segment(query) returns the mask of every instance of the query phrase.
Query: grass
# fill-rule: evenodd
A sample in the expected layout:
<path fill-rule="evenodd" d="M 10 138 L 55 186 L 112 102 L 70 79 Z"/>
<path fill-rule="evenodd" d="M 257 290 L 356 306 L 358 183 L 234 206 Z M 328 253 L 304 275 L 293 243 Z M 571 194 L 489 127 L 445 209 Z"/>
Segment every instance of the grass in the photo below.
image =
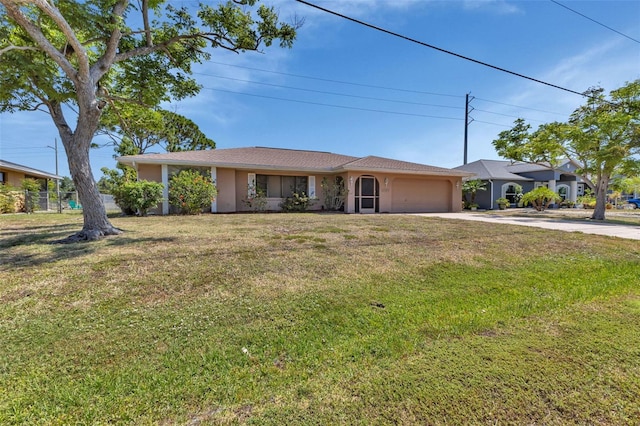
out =
<path fill-rule="evenodd" d="M 546 218 L 576 221 L 592 221 L 591 217 L 593 213 L 593 209 L 549 209 L 542 212 L 538 212 L 531 208 L 512 208 L 504 210 L 490 210 L 484 211 L 489 214 L 499 214 L 505 216 L 528 216 L 535 215 Z M 626 225 L 640 225 L 640 209 L 612 209 L 606 210 L 604 223 L 608 223 Z"/>
<path fill-rule="evenodd" d="M 91 244 L 49 245 L 81 227 L 79 214 L 0 216 L 0 424 L 490 424 L 634 424 L 640 416 L 640 290 L 638 286 L 640 247 L 633 241 L 582 234 L 410 216 L 378 215 L 253 214 L 182 217 L 112 218 L 112 222 L 127 233 Z"/>

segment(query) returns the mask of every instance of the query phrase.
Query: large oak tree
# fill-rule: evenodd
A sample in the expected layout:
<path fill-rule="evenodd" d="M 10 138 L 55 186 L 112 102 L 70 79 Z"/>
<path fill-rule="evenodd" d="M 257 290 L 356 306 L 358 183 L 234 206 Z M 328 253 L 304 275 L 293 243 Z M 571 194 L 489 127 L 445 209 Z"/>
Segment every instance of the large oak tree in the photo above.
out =
<path fill-rule="evenodd" d="M 591 219 L 601 220 L 605 218 L 607 192 L 610 180 L 615 173 L 628 174 L 636 174 L 640 163 L 640 80 L 636 80 L 610 93 L 608 99 L 601 88 L 594 88 L 586 92 L 586 103 L 574 111 L 566 123 L 558 122 L 544 124 L 532 133 L 530 125 L 519 118 L 512 129 L 501 132 L 493 144 L 500 156 L 509 159 L 543 165 L 553 168 L 559 165 L 563 159 L 571 159 L 581 166 L 574 174 L 582 178 L 594 191 L 596 198 L 596 205 Z"/>
<path fill-rule="evenodd" d="M 29 111 L 46 111 L 56 126 L 69 161 L 69 168 L 83 208 L 84 226 L 72 239 L 96 239 L 102 236 L 121 233 L 108 220 L 91 170 L 89 151 L 104 111 L 114 102 L 133 102 L 145 108 L 157 107 L 161 102 L 196 95 L 199 90 L 198 84 L 190 77 L 192 64 L 208 60 L 212 47 L 236 52 L 255 51 L 278 40 L 281 47 L 292 47 L 298 23 L 282 23 L 273 9 L 262 5 L 255 7 L 257 0 L 231 0 L 213 7 L 202 3 L 196 11 L 174 6 L 162 0 L 141 0 L 131 3 L 125 0 L 52 1 L 42 0 L 0 0 L 0 112 Z"/>

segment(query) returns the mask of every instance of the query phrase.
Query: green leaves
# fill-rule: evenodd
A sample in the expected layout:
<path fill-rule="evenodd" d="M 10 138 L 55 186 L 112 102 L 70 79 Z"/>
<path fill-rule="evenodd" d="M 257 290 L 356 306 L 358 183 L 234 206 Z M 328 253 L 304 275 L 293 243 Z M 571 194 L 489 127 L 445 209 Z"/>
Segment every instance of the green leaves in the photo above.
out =
<path fill-rule="evenodd" d="M 598 193 L 602 189 L 606 190 L 610 177 L 617 173 L 636 173 L 640 168 L 638 157 L 640 153 L 640 80 L 636 80 L 610 93 L 610 100 L 606 99 L 602 88 L 593 88 L 584 93 L 587 99 L 584 105 L 576 109 L 566 123 L 555 122 L 541 125 L 536 131 L 531 132 L 531 127 L 521 119 L 516 120 L 512 129 L 501 132 L 493 144 L 500 156 L 513 160 L 534 163 L 548 163 L 552 169 L 563 159 L 571 159 L 580 165 L 576 173 Z M 598 197 L 601 210 L 594 212 L 594 219 L 604 219 L 604 198 Z"/>
<path fill-rule="evenodd" d="M 529 141 L 530 136 L 529 132 L 532 127 L 519 117 L 514 123 L 514 127 L 512 129 L 500 132 L 497 139 L 492 142 L 498 154 L 502 157 L 522 162 L 526 155 L 525 150 L 526 145 Z"/>
<path fill-rule="evenodd" d="M 561 200 L 561 197 L 555 192 L 545 186 L 541 186 L 537 188 L 524 194 L 521 200 L 524 205 L 532 204 L 535 209 L 539 211 L 543 211 L 555 202 Z"/>
<path fill-rule="evenodd" d="M 27 110 L 47 99 L 54 98 L 60 102 L 75 102 L 77 88 L 68 81 L 77 78 L 66 67 L 63 73 L 60 59 L 66 60 L 73 69 L 80 70 L 79 55 L 88 57 L 93 81 L 101 85 L 112 98 L 125 99 L 153 107 L 171 98 L 180 99 L 196 95 L 201 88 L 189 76 L 192 64 L 208 60 L 212 52 L 206 46 L 234 51 L 259 50 L 261 46 L 270 46 L 275 39 L 281 39 L 281 47 L 291 47 L 299 25 L 280 23 L 274 9 L 263 5 L 251 11 L 256 1 L 229 1 L 216 7 L 201 4 L 199 9 L 175 6 L 164 1 L 151 1 L 145 9 L 119 0 L 107 2 L 92 1 L 86 2 L 61 1 L 50 7 L 61 17 L 64 24 L 52 14 L 35 6 L 23 6 L 18 9 L 43 36 L 37 41 L 11 18 L 6 8 L 0 10 L 0 78 L 0 111 Z M 50 44 L 58 53 L 45 50 L 43 42 Z M 81 45 L 83 52 L 76 52 Z"/>
<path fill-rule="evenodd" d="M 107 113 L 102 116 L 103 129 L 117 140 L 116 152 L 120 155 L 135 155 L 144 153 L 153 147 L 159 146 L 168 152 L 211 149 L 215 148 L 215 142 L 206 136 L 192 120 L 172 112 L 158 109 L 148 109 L 138 105 L 123 103 L 114 103 Z"/>
<path fill-rule="evenodd" d="M 176 208 L 183 214 L 193 215 L 201 213 L 203 209 L 211 203 L 217 194 L 216 188 L 209 176 L 205 176 L 196 170 L 183 170 L 172 177 L 169 184 L 169 203 Z"/>
<path fill-rule="evenodd" d="M 149 209 L 155 207 L 162 201 L 163 191 L 164 187 L 162 183 L 141 180 L 139 181 L 133 181 L 123 182 L 113 190 L 113 194 L 116 202 L 126 214 L 132 212 L 142 216 L 146 216 Z"/>

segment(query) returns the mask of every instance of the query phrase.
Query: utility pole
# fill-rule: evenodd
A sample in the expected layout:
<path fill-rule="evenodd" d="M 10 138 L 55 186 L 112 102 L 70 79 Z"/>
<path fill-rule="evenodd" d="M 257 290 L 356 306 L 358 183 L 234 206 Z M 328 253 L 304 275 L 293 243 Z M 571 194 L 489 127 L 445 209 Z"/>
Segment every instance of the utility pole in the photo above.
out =
<path fill-rule="evenodd" d="M 58 213 L 62 213 L 62 207 L 60 195 L 60 185 L 59 178 L 56 178 L 56 190 L 58 209 Z M 55 150 L 55 173 L 57 177 L 59 172 L 58 165 L 58 145 L 57 138 L 54 139 L 55 142 L 54 147 L 48 146 L 47 147 Z"/>
<path fill-rule="evenodd" d="M 470 106 L 470 102 L 475 98 L 468 96 L 471 94 L 467 93 L 465 97 L 465 117 L 464 140 L 464 149 L 463 164 L 467 165 L 468 143 L 468 128 L 469 124 L 473 121 L 473 118 L 468 116 L 474 108 Z"/>

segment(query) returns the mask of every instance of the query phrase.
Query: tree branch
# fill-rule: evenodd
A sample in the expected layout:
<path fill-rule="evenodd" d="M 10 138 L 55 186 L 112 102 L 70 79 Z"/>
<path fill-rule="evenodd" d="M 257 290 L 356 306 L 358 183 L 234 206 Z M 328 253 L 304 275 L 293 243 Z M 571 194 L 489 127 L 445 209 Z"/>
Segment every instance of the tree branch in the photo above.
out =
<path fill-rule="evenodd" d="M 0 3 L 6 8 L 7 14 L 21 26 L 26 31 L 36 44 L 56 62 L 70 79 L 75 82 L 77 81 L 77 71 L 59 50 L 55 48 L 42 32 L 39 27 L 32 22 L 20 9 L 19 4 L 21 3 L 27 5 L 30 3 L 25 0 L 18 1 L 6 0 L 0 0 Z M 39 4 L 43 3 L 43 0 L 38 0 L 34 3 Z"/>
<path fill-rule="evenodd" d="M 146 44 L 148 46 L 153 46 L 152 34 L 149 23 L 148 12 L 148 0 L 142 0 L 142 14 L 144 30 L 145 34 Z"/>
<path fill-rule="evenodd" d="M 34 47 L 28 46 L 19 46 L 11 45 L 4 48 L 0 49 L 0 57 L 5 53 L 12 50 L 21 50 L 25 51 L 26 50 L 37 51 L 41 50 Z"/>
<path fill-rule="evenodd" d="M 106 43 L 106 49 L 104 53 L 91 68 L 92 77 L 95 82 L 99 81 L 110 68 L 115 61 L 119 44 L 122 34 L 117 21 L 122 17 L 127 7 L 128 1 L 126 0 L 119 0 L 114 5 L 112 11 L 112 22 L 114 28 L 109 39 Z"/>
<path fill-rule="evenodd" d="M 136 48 L 129 51 L 120 53 L 115 55 L 114 62 L 121 62 L 132 58 L 133 57 L 147 55 L 158 51 L 167 49 L 170 46 L 184 40 L 203 39 L 208 41 L 218 47 L 234 52 L 238 52 L 242 50 L 248 50 L 257 51 L 257 47 L 249 48 L 236 46 L 229 38 L 217 33 L 198 33 L 194 34 L 186 34 L 173 37 L 161 43 L 150 46 L 145 46 Z M 228 43 L 228 45 L 220 43 L 220 41 Z"/>

